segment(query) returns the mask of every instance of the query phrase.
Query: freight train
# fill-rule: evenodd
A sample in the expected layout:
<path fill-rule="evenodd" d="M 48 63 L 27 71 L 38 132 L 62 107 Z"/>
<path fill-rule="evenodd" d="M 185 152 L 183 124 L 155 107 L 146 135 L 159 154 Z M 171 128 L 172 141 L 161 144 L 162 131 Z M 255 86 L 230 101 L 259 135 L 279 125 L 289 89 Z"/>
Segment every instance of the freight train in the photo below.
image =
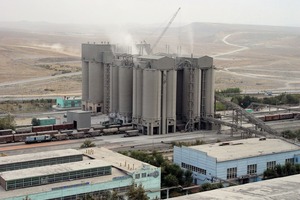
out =
<path fill-rule="evenodd" d="M 300 119 L 300 112 L 296 112 L 298 113 L 286 113 L 278 114 L 268 115 L 257 117 L 263 121 L 267 122 L 270 121 L 282 120 L 291 119 Z"/>
<path fill-rule="evenodd" d="M 105 135 L 110 135 L 123 133 L 128 130 L 132 130 L 132 126 L 128 124 L 124 126 L 118 126 L 110 128 L 100 127 L 96 127 L 80 129 L 74 129 L 74 124 L 62 124 L 60 125 L 40 126 L 36 126 L 21 128 L 14 131 L 10 129 L 4 130 L 0 130 L 0 143 L 22 142 L 29 143 L 33 143 L 50 141 L 54 141 L 74 139 L 78 139 L 91 137 L 95 137 Z"/>

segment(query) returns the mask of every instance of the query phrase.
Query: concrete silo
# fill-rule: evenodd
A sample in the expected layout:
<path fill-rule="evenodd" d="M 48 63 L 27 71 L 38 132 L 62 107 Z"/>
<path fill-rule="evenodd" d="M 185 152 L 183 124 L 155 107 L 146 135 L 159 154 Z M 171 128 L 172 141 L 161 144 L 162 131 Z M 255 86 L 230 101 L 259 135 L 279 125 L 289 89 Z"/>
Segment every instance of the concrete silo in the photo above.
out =
<path fill-rule="evenodd" d="M 161 73 L 159 70 L 151 69 L 144 69 L 143 72 L 143 81 L 142 108 L 142 118 L 143 124 L 142 122 L 144 129 L 143 128 L 144 133 L 146 131 L 148 135 L 159 134 L 161 133 L 160 123 L 161 117 Z"/>
<path fill-rule="evenodd" d="M 112 116 L 110 117 L 116 117 L 117 113 L 119 109 L 119 66 L 115 66 L 115 65 L 111 67 L 111 72 L 113 72 L 109 75 L 111 76 L 110 79 L 111 98 L 110 113 Z"/>
<path fill-rule="evenodd" d="M 87 108 L 87 103 L 89 96 L 89 62 L 83 61 L 82 62 L 82 103 L 83 101 L 82 106 L 82 110 L 86 110 Z"/>
<path fill-rule="evenodd" d="M 132 104 L 133 102 L 132 118 L 132 122 L 134 127 L 137 127 L 141 125 L 142 109 L 142 102 L 143 84 L 143 70 L 140 68 L 135 68 L 134 66 L 133 71 L 133 99 Z"/>
<path fill-rule="evenodd" d="M 104 90 L 103 86 L 104 72 L 104 67 L 102 63 L 96 62 L 91 61 L 90 63 L 89 61 L 89 102 L 90 102 L 89 106 L 92 107 L 88 110 L 92 110 L 94 112 L 103 112 L 103 100 Z"/>
<path fill-rule="evenodd" d="M 132 114 L 132 105 L 133 93 L 132 89 L 133 85 L 133 70 L 131 66 L 120 66 L 119 69 L 119 79 L 118 83 L 119 88 L 118 97 L 118 109 L 118 118 L 122 120 L 123 120 L 124 123 L 128 123 L 131 122 Z"/>
<path fill-rule="evenodd" d="M 177 71 L 173 70 L 169 70 L 171 71 L 167 71 L 167 78 L 166 85 L 167 83 L 166 90 L 166 102 L 165 100 L 166 108 L 166 119 L 163 117 L 162 121 L 163 119 L 166 123 L 166 133 L 172 133 L 176 132 L 176 98 L 177 78 Z"/>

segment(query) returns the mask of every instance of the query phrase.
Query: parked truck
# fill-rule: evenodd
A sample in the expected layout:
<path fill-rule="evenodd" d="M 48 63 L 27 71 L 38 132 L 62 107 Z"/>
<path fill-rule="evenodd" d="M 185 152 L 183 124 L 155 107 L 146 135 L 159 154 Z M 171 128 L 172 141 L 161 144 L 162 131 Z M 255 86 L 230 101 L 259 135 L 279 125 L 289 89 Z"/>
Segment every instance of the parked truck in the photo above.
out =
<path fill-rule="evenodd" d="M 139 136 L 139 130 L 127 130 L 126 132 L 125 130 L 125 134 L 124 137 L 130 137 Z"/>

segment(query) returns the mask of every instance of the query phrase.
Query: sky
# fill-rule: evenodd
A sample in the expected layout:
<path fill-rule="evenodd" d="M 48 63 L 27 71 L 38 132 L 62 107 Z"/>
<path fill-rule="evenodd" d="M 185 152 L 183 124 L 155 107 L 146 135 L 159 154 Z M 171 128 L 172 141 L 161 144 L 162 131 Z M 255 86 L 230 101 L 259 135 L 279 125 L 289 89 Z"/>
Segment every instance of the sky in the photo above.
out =
<path fill-rule="evenodd" d="M 300 27 L 300 0 L 112 0 L 0 0 L 0 21 L 40 21 L 56 23 L 89 24 L 97 25 L 118 24 L 126 25 L 127 24 L 158 24 L 167 23 L 171 18 L 179 7 L 182 7 L 173 24 L 185 24 L 195 22 L 207 22 L 218 23 L 241 24 L 269 25 L 282 26 L 293 26 Z"/>

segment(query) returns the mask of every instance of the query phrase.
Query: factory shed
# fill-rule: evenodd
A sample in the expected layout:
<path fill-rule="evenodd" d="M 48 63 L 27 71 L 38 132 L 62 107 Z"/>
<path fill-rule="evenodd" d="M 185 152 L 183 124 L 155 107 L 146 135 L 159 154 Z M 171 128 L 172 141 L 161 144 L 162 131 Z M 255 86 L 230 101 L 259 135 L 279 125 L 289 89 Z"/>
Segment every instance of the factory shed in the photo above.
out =
<path fill-rule="evenodd" d="M 194 182 L 197 184 L 201 184 L 207 182 L 217 182 L 221 180 L 224 182 L 239 183 L 237 184 L 259 181 L 262 177 L 264 171 L 269 168 L 274 168 L 277 164 L 284 165 L 288 163 L 294 164 L 299 163 L 300 147 L 294 144 L 278 139 L 254 138 L 249 139 L 240 140 L 188 147 L 174 147 L 174 162 L 184 169 L 193 171 Z"/>
<path fill-rule="evenodd" d="M 29 168 L 43 166 L 59 164 L 73 162 L 81 161 L 83 160 L 83 156 L 81 152 L 74 149 L 66 149 L 64 150 L 60 150 L 45 152 L 41 152 L 28 154 L 24 154 L 2 157 L 0 157 L 0 172 L 16 170 Z"/>
<path fill-rule="evenodd" d="M 81 179 L 85 178 L 102 176 L 107 175 L 111 175 L 111 165 L 108 164 L 102 161 L 88 160 L 90 161 L 84 161 L 73 163 L 67 163 L 49 166 L 38 167 L 27 169 L 22 169 L 20 170 L 3 172 L 0 176 L 0 183 L 2 187 L 6 190 L 10 190 L 29 187 L 42 185 L 71 180 Z"/>

